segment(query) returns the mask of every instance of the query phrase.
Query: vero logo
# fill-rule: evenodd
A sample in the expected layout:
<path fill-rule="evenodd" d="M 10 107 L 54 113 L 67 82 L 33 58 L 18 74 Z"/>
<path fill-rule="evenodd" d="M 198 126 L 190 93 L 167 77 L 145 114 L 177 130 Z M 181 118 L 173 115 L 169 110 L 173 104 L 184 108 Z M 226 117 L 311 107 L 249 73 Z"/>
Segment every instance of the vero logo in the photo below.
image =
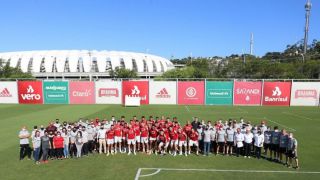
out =
<path fill-rule="evenodd" d="M 42 104 L 42 82 L 38 81 L 19 81 L 18 84 L 19 99 L 19 103 L 26 104 Z"/>
<path fill-rule="evenodd" d="M 34 90 L 32 86 L 30 84 L 27 89 L 27 93 L 25 94 L 21 94 L 22 99 L 25 100 L 39 100 L 41 99 L 41 95 L 39 94 L 34 93 Z"/>

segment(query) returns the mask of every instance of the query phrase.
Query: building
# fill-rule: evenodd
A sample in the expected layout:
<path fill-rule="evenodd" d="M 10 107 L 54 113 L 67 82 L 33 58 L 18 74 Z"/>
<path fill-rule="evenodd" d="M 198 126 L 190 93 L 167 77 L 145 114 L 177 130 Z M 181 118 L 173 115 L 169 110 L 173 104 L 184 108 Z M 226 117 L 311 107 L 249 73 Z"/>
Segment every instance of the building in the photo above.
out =
<path fill-rule="evenodd" d="M 10 52 L 0 53 L 0 57 L 5 63 L 9 63 L 10 66 L 19 68 L 24 72 L 32 73 L 37 78 L 68 78 L 95 77 L 93 78 L 110 77 L 110 70 L 115 70 L 116 67 L 129 69 L 136 71 L 139 77 L 151 77 L 158 76 L 167 71 L 174 68 L 173 64 L 167 59 L 157 56 L 149 54 L 117 51 L 104 51 L 72 50 L 51 50 L 49 51 L 30 51 Z"/>

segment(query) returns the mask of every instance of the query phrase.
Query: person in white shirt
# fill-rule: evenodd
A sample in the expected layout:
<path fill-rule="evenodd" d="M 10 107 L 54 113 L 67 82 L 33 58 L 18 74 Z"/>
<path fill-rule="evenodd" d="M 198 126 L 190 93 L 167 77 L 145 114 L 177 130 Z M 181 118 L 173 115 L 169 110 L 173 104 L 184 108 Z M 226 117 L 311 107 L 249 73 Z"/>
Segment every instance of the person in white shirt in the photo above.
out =
<path fill-rule="evenodd" d="M 95 130 L 94 124 L 92 122 L 91 125 L 88 126 L 86 130 L 88 134 L 88 149 L 89 153 L 92 153 L 94 149 L 94 140 L 96 135 Z"/>
<path fill-rule="evenodd" d="M 246 157 L 250 158 L 251 156 L 251 147 L 253 139 L 253 135 L 250 130 L 251 129 L 246 129 L 246 133 L 244 135 L 244 148 L 245 152 L 244 155 L 245 159 Z"/>
<path fill-rule="evenodd" d="M 258 133 L 256 135 L 255 133 L 254 140 L 255 152 L 256 158 L 260 159 L 261 155 L 261 148 L 263 147 L 264 139 L 264 135 L 261 130 L 262 129 L 258 129 Z"/>
<path fill-rule="evenodd" d="M 62 125 L 59 123 L 59 119 L 56 119 L 56 122 L 53 124 L 57 129 Z"/>
<path fill-rule="evenodd" d="M 69 157 L 69 148 L 70 136 L 70 132 L 67 131 L 67 130 L 65 126 L 62 130 L 61 137 L 63 137 L 64 141 L 64 150 L 63 148 L 64 157 L 67 158 Z"/>
<path fill-rule="evenodd" d="M 83 153 L 81 153 L 85 156 L 88 156 L 88 134 L 86 130 L 85 126 L 82 126 L 82 139 L 83 143 L 82 150 Z"/>
<path fill-rule="evenodd" d="M 30 134 L 26 127 L 24 125 L 21 130 L 18 135 L 18 136 L 20 140 L 20 160 L 24 160 L 23 159 L 27 154 L 29 161 L 31 158 L 31 149 L 29 145 L 29 142 Z"/>
<path fill-rule="evenodd" d="M 236 155 L 238 158 L 241 153 L 242 155 L 243 148 L 244 144 L 243 146 L 244 136 L 242 132 L 241 134 L 241 129 L 239 128 L 237 128 L 237 132 L 235 134 L 234 140 L 234 144 L 236 148 Z"/>
<path fill-rule="evenodd" d="M 102 124 L 99 130 L 98 129 L 97 137 L 99 144 L 99 152 L 101 155 L 102 151 L 102 147 L 103 149 L 105 154 L 107 153 L 106 144 L 106 136 L 107 128 L 106 130 Z"/>
<path fill-rule="evenodd" d="M 204 150 L 203 156 L 208 156 L 211 148 L 210 149 L 211 137 L 210 135 L 212 133 L 209 131 L 208 126 L 206 126 L 203 132 L 203 136 Z"/>

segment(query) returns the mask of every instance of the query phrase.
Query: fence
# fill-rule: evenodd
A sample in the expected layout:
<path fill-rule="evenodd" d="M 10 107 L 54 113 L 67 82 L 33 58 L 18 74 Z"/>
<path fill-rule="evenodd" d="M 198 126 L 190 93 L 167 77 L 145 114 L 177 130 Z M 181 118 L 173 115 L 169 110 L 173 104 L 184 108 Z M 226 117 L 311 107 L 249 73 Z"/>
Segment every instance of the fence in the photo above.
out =
<path fill-rule="evenodd" d="M 276 80 L 272 79 L 261 80 L 257 79 L 194 79 L 189 79 L 94 79 L 93 81 L 73 80 L 39 80 L 21 79 L 14 81 L 0 81 L 0 103 L 9 104 L 87 104 L 123 104 L 124 96 L 138 96 L 141 100 L 141 104 L 167 104 L 190 105 L 214 105 L 257 106 L 319 106 L 320 80 L 316 80 L 302 79 L 298 80 L 280 79 Z"/>

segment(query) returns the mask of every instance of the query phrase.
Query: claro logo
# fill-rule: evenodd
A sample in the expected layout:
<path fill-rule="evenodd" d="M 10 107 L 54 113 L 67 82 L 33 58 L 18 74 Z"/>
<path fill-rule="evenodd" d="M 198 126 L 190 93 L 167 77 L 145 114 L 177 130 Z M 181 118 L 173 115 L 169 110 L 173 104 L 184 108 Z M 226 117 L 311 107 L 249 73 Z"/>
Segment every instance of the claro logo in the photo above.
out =
<path fill-rule="evenodd" d="M 74 91 L 72 92 L 72 96 L 77 97 L 86 97 L 91 96 L 91 90 L 86 89 L 85 91 Z"/>
<path fill-rule="evenodd" d="M 25 94 L 21 94 L 22 99 L 25 100 L 39 100 L 41 99 L 41 95 L 36 93 L 34 93 L 34 90 L 32 86 L 30 84 L 27 88 L 27 93 Z"/>

